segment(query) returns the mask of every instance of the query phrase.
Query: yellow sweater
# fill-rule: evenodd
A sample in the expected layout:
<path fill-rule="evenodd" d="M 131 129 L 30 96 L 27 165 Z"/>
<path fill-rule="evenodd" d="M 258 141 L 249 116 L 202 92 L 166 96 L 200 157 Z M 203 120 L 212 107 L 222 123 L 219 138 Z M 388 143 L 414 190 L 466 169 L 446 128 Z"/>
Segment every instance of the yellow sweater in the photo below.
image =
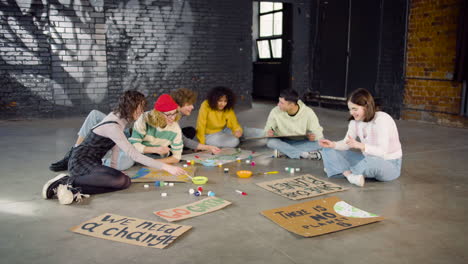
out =
<path fill-rule="evenodd" d="M 197 120 L 196 129 L 196 135 L 198 139 L 201 144 L 205 144 L 205 134 L 211 134 L 222 131 L 226 126 L 233 131 L 242 131 L 242 128 L 238 122 L 235 113 L 232 109 L 223 111 L 211 109 L 206 99 L 201 105 L 198 116 Z"/>

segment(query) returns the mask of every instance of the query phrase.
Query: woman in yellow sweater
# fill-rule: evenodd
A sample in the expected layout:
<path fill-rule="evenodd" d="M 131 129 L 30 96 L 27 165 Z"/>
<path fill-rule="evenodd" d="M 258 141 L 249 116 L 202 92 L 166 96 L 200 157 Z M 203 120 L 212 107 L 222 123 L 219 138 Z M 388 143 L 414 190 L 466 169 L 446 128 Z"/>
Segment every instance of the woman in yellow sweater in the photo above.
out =
<path fill-rule="evenodd" d="M 207 98 L 201 105 L 198 116 L 196 127 L 196 134 L 197 138 L 201 144 L 213 145 L 219 147 L 237 147 L 239 144 L 239 138 L 245 133 L 238 121 L 235 113 L 233 109 L 235 104 L 236 99 L 232 90 L 225 87 L 215 87 L 208 93 Z M 259 136 L 263 135 L 262 129 L 246 128 L 246 134 L 252 134 L 252 136 Z"/>

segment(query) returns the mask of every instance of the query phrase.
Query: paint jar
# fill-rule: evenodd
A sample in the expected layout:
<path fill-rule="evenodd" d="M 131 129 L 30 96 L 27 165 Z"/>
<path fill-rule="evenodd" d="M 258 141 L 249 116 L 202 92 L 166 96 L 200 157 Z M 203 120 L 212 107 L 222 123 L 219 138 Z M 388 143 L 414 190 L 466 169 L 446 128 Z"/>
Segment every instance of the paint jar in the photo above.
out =
<path fill-rule="evenodd" d="M 252 171 L 246 170 L 239 170 L 241 171 L 237 171 L 236 173 L 239 178 L 248 178 L 252 176 Z"/>

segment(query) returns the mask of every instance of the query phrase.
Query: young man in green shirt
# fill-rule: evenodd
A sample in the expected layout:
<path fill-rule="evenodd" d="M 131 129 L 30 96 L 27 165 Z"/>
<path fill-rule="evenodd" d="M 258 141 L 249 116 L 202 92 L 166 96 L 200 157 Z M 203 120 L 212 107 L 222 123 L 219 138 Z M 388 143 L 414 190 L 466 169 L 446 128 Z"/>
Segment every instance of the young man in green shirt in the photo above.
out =
<path fill-rule="evenodd" d="M 267 140 L 267 146 L 275 150 L 275 157 L 279 157 L 283 154 L 290 158 L 295 159 L 305 158 L 303 159 L 321 160 L 321 155 L 317 150 L 321 148 L 318 143 L 319 139 L 323 138 L 323 128 L 320 126 L 319 121 L 313 110 L 307 106 L 300 100 L 297 92 L 293 90 L 288 90 L 281 93 L 276 107 L 272 109 L 269 115 L 264 129 L 267 136 L 272 137 Z"/>

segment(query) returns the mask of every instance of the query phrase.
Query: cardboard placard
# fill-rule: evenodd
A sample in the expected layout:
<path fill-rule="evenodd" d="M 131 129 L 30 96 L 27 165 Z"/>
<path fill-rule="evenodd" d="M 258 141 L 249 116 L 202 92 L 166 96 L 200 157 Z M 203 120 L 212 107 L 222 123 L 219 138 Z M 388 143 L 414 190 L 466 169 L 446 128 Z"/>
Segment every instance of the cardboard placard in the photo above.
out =
<path fill-rule="evenodd" d="M 348 204 L 337 197 L 333 196 L 325 199 L 315 200 L 298 204 L 264 211 L 260 213 L 286 230 L 305 237 L 311 237 L 343 230 L 384 220 L 384 218 L 371 213 L 363 211 Z"/>
<path fill-rule="evenodd" d="M 341 191 L 347 190 L 348 189 L 333 183 L 318 179 L 309 174 L 305 174 L 305 175 L 289 178 L 280 179 L 266 182 L 257 183 L 257 185 L 265 189 L 285 197 L 293 200 L 297 200 L 314 197 L 320 195 Z"/>
<path fill-rule="evenodd" d="M 238 148 L 222 148 L 220 153 L 214 155 L 208 151 L 199 152 L 195 153 L 182 155 L 181 160 L 193 160 L 198 163 L 202 163 L 205 161 L 212 161 L 215 166 L 219 164 L 225 165 L 224 164 L 236 161 L 238 159 L 246 159 L 250 156 L 255 157 L 260 155 L 260 153 L 253 152 L 249 150 L 245 150 Z"/>
<path fill-rule="evenodd" d="M 181 235 L 192 228 L 189 226 L 150 221 L 107 213 L 89 220 L 77 226 L 70 228 L 70 230 L 76 233 L 114 241 L 146 247 L 159 248 L 164 248 L 176 240 Z"/>
<path fill-rule="evenodd" d="M 151 168 L 142 167 L 141 169 L 137 171 L 135 176 L 131 177 L 131 182 L 153 182 L 158 181 L 179 182 L 188 182 L 192 180 L 186 175 L 175 176 L 163 170 L 159 170 Z M 182 168 L 193 178 L 195 173 L 196 167 L 192 166 Z"/>
<path fill-rule="evenodd" d="M 209 213 L 223 208 L 231 204 L 231 202 L 225 200 L 217 197 L 209 197 L 202 200 L 189 204 L 183 206 L 154 212 L 154 214 L 166 220 L 171 222 L 189 218 Z"/>

